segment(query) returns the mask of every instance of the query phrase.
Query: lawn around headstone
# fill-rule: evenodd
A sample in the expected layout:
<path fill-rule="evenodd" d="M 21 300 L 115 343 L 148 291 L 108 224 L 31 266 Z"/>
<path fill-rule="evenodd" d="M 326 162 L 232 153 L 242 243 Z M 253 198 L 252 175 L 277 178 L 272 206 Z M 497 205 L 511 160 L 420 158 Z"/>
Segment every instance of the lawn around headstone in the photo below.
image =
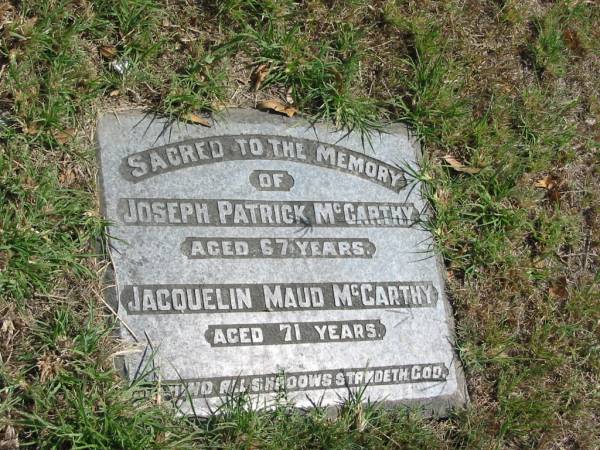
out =
<path fill-rule="evenodd" d="M 600 9 L 594 2 L 278 1 L 161 2 L 156 0 L 0 2 L 0 448 L 520 448 L 598 448 L 599 371 L 598 216 Z"/>

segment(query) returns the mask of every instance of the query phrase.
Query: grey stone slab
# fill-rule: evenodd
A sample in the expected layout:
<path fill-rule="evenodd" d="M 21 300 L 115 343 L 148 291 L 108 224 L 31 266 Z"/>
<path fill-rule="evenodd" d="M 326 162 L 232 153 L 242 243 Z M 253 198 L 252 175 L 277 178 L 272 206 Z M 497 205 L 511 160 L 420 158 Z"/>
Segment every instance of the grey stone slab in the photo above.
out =
<path fill-rule="evenodd" d="M 248 391 L 255 406 L 270 407 L 281 390 L 298 406 L 333 405 L 366 385 L 365 400 L 421 406 L 438 416 L 468 401 L 465 385 L 453 345 L 453 323 L 438 259 L 431 249 L 431 236 L 423 226 L 427 205 L 410 173 L 418 168 L 418 145 L 402 125 L 394 125 L 365 143 L 357 133 L 344 134 L 321 125 L 255 111 L 231 109 L 221 113 L 210 127 L 173 123 L 135 111 L 107 114 L 97 124 L 104 214 L 109 221 L 110 253 L 114 267 L 122 339 L 136 344 L 136 350 L 125 359 L 125 370 L 130 378 L 150 370 L 187 413 L 208 414 L 233 392 Z"/>

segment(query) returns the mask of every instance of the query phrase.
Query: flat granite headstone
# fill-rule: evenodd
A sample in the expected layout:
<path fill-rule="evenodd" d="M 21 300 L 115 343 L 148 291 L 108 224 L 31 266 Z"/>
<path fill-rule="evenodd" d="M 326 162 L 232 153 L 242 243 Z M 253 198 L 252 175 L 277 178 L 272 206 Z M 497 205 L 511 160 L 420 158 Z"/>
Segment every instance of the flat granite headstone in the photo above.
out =
<path fill-rule="evenodd" d="M 336 132 L 326 126 L 255 111 L 233 109 L 222 112 L 209 127 L 173 123 L 139 112 L 109 113 L 99 121 L 98 134 L 104 214 L 109 221 L 110 253 L 114 267 L 122 339 L 137 342 L 139 350 L 125 357 L 125 371 L 131 379 L 151 372 L 185 413 L 209 414 L 233 393 L 247 392 L 256 407 L 269 407 L 282 392 L 299 407 L 334 405 L 366 386 L 363 399 L 416 406 L 439 415 L 468 400 L 460 366 L 453 349 L 453 324 L 438 258 L 432 253 L 432 237 L 423 226 L 426 204 L 411 174 L 417 169 L 418 145 L 403 126 L 396 125 L 364 142 L 358 133 Z"/>

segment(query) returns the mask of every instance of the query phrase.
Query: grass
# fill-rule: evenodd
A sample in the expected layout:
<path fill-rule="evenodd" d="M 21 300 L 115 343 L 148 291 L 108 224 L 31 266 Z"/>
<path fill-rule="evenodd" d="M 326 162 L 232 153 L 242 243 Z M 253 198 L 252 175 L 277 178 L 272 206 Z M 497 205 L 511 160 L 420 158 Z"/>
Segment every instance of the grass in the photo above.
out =
<path fill-rule="evenodd" d="M 154 0 L 32 0 L 0 4 L 0 448 L 23 447 L 58 448 L 509 448 L 599 448 L 598 417 L 600 399 L 598 235 L 600 86 L 599 7 L 592 2 L 559 0 L 555 2 L 487 1 L 274 1 L 162 2 Z M 122 348 L 111 336 L 112 325 L 101 301 L 101 275 L 108 261 L 101 243 L 105 225 L 97 210 L 93 129 L 97 112 L 140 105 L 177 118 L 192 112 L 211 112 L 228 105 L 251 107 L 272 96 L 292 103 L 307 117 L 368 134 L 390 120 L 408 122 L 422 139 L 425 159 L 421 175 L 436 213 L 431 227 L 446 264 L 457 326 L 458 350 L 465 367 L 472 404 L 446 420 L 422 419 L 417 412 L 386 410 L 350 399 L 336 421 L 319 408 L 304 414 L 289 408 L 284 399 L 275 411 L 248 411 L 243 398 L 233 399 L 219 416 L 200 422 L 176 417 L 153 386 L 127 385 L 116 376 L 111 357 Z M 442 157 L 450 154 L 477 173 L 456 172 Z M 261 65 L 267 73 L 258 90 L 249 80 Z M 150 396 L 140 397 L 140 388 L 152 391 Z"/>

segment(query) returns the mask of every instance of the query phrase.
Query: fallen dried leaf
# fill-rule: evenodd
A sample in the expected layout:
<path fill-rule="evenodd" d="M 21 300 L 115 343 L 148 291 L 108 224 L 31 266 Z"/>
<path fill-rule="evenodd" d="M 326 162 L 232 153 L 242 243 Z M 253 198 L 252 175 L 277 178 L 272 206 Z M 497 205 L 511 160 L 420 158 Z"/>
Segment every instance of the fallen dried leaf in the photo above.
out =
<path fill-rule="evenodd" d="M 74 171 L 71 167 L 65 167 L 61 172 L 59 176 L 59 182 L 63 185 L 67 186 L 71 185 L 76 178 L 76 175 Z"/>
<path fill-rule="evenodd" d="M 8 265 L 8 264 L 10 260 L 10 255 L 8 252 L 4 251 L 0 251 L 0 272 L 4 271 Z"/>
<path fill-rule="evenodd" d="M 208 127 L 212 126 L 210 120 L 197 114 L 193 113 L 189 113 L 185 115 L 184 114 L 183 119 L 190 123 L 199 124 Z"/>
<path fill-rule="evenodd" d="M 32 123 L 27 125 L 23 128 L 23 132 L 26 134 L 31 135 L 36 135 L 38 134 L 40 130 L 38 126 L 36 124 Z"/>
<path fill-rule="evenodd" d="M 4 2 L 0 3 L 0 27 L 1 27 L 6 23 L 8 22 L 8 17 L 10 12 L 12 12 L 14 8 L 13 7 L 9 2 Z"/>
<path fill-rule="evenodd" d="M 548 198 L 551 203 L 556 203 L 560 201 L 561 197 L 561 193 L 558 187 L 559 186 L 557 186 L 553 188 L 548 190 L 547 195 Z"/>
<path fill-rule="evenodd" d="M 15 330 L 14 322 L 9 318 L 2 320 L 2 324 L 0 327 L 0 333 L 6 336 L 9 338 L 14 334 Z"/>
<path fill-rule="evenodd" d="M 549 293 L 551 297 L 562 299 L 566 299 L 568 296 L 568 292 L 566 288 L 567 282 L 566 277 L 561 277 L 555 281 L 549 289 Z"/>
<path fill-rule="evenodd" d="M 581 43 L 581 41 L 576 31 L 572 29 L 566 29 L 563 33 L 563 38 L 566 44 L 575 54 L 579 56 L 584 56 L 585 50 Z"/>
<path fill-rule="evenodd" d="M 466 166 L 451 155 L 447 155 L 443 156 L 444 161 L 446 161 L 455 171 L 471 174 L 475 174 L 480 172 L 481 168 L 469 167 Z"/>
<path fill-rule="evenodd" d="M 257 66 L 253 72 L 251 76 L 251 80 L 254 90 L 257 91 L 260 87 L 268 75 L 270 70 L 267 64 L 262 64 Z"/>
<path fill-rule="evenodd" d="M 550 175 L 547 175 L 542 178 L 538 180 L 534 183 L 534 187 L 538 188 L 542 188 L 548 190 L 552 189 L 556 186 L 556 182 L 555 178 Z"/>
<path fill-rule="evenodd" d="M 3 438 L 0 441 L 0 450 L 14 450 L 19 449 L 20 446 L 18 436 L 15 430 L 11 425 L 7 425 L 5 429 Z"/>
<path fill-rule="evenodd" d="M 534 185 L 537 188 L 545 189 L 547 197 L 551 202 L 555 203 L 559 201 L 561 197 L 560 184 L 559 180 L 551 175 L 547 175 L 540 179 L 535 182 Z"/>
<path fill-rule="evenodd" d="M 13 340 L 16 330 L 15 324 L 11 316 L 9 315 L 0 321 L 0 354 L 4 355 L 4 357 L 8 357 L 12 354 L 13 348 Z M 0 449 L 2 448 L 0 445 Z"/>
<path fill-rule="evenodd" d="M 25 37 L 29 37 L 32 33 L 35 26 L 38 20 L 38 18 L 34 16 L 28 19 L 24 22 L 22 24 L 20 27 L 21 34 Z"/>
<path fill-rule="evenodd" d="M 113 59 L 117 54 L 118 52 L 116 46 L 107 45 L 105 46 L 101 46 L 99 49 L 100 54 L 105 58 L 109 59 Z"/>
<path fill-rule="evenodd" d="M 40 382 L 43 383 L 49 379 L 54 378 L 58 373 L 62 365 L 62 360 L 58 357 L 54 355 L 50 354 L 45 356 L 38 360 L 37 366 L 40 371 Z"/>
<path fill-rule="evenodd" d="M 59 144 L 63 145 L 67 143 L 73 139 L 75 133 L 75 129 L 68 129 L 63 131 L 57 130 L 53 133 L 53 135 L 56 140 Z"/>
<path fill-rule="evenodd" d="M 265 110 L 269 110 L 284 114 L 289 117 L 293 117 L 298 111 L 295 107 L 286 104 L 276 99 L 271 100 L 263 101 L 257 105 L 258 109 Z"/>
<path fill-rule="evenodd" d="M 93 210 L 89 210 L 84 213 L 84 216 L 89 217 L 94 217 L 99 218 L 99 215 L 97 211 Z"/>
<path fill-rule="evenodd" d="M 292 88 L 293 87 L 289 86 L 286 91 L 286 100 L 288 104 L 292 105 L 294 102 L 294 100 L 292 94 Z"/>

